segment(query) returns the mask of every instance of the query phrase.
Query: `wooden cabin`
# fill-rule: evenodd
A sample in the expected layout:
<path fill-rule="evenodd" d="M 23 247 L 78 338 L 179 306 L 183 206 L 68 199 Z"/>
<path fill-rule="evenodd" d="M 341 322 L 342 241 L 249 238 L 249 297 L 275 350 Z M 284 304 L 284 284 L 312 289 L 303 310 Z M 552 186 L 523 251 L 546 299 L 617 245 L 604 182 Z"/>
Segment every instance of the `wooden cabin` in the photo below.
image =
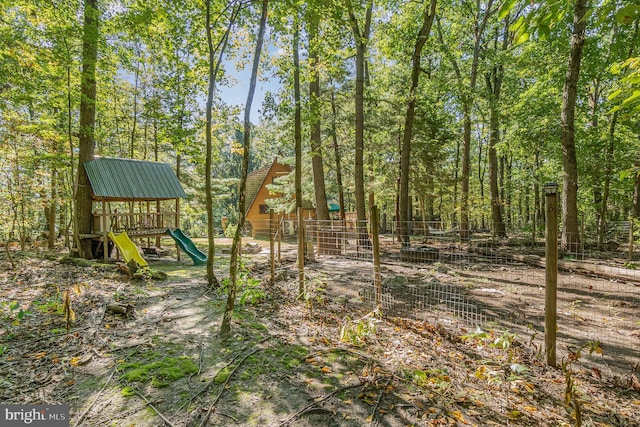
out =
<path fill-rule="evenodd" d="M 178 228 L 180 224 L 180 198 L 186 198 L 186 194 L 171 166 L 165 163 L 127 159 L 109 158 L 97 158 L 84 164 L 90 182 L 93 199 L 93 211 L 92 233 L 80 238 L 90 238 L 95 242 L 92 246 L 94 259 L 102 256 L 108 260 L 108 233 L 112 230 L 115 234 L 124 231 L 133 239 L 146 239 L 148 247 L 151 238 L 156 238 L 156 246 L 160 246 L 160 236 L 166 234 L 166 228 Z"/>
<path fill-rule="evenodd" d="M 250 231 L 253 238 L 262 237 L 269 237 L 270 223 L 270 216 L 269 212 L 268 199 L 281 197 L 281 194 L 271 194 L 267 186 L 274 183 L 275 178 L 287 175 L 293 170 L 291 166 L 279 163 L 276 158 L 270 165 L 252 172 L 247 176 L 246 197 L 247 202 L 246 215 L 246 219 L 250 226 Z M 278 224 L 282 218 L 285 222 L 280 224 L 285 228 L 285 234 L 292 234 L 294 231 L 294 225 L 296 216 L 295 212 L 289 213 L 285 213 L 279 212 L 277 218 Z M 311 218 L 315 216 L 315 210 L 310 203 L 305 203 L 304 215 L 306 219 Z"/>

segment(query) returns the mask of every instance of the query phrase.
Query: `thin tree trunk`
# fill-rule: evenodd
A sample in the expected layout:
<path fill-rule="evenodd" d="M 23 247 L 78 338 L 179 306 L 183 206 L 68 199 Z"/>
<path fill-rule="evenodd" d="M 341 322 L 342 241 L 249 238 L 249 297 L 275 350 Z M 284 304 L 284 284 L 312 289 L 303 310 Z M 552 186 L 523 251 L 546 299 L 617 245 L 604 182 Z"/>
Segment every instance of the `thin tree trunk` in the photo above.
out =
<path fill-rule="evenodd" d="M 55 169 L 51 171 L 51 200 L 49 206 L 49 210 L 47 218 L 48 222 L 48 249 L 54 249 L 56 237 L 55 228 L 57 213 L 57 173 Z"/>
<path fill-rule="evenodd" d="M 606 229 L 606 222 L 608 206 L 608 202 L 610 191 L 610 185 L 613 168 L 613 164 L 615 148 L 615 128 L 617 123 L 618 111 L 613 113 L 609 129 L 609 138 L 605 161 L 604 162 L 604 177 L 603 190 L 601 204 L 601 208 L 599 213 L 600 219 L 598 234 L 598 248 L 601 249 L 604 242 L 604 237 Z"/>
<path fill-rule="evenodd" d="M 490 194 L 492 218 L 492 229 L 495 236 L 501 238 L 506 238 L 507 235 L 502 213 L 502 202 L 500 198 L 500 194 L 498 182 L 498 161 L 496 149 L 500 139 L 500 126 L 498 104 L 501 94 L 501 88 L 504 75 L 503 64 L 498 64 L 485 76 L 488 90 L 489 100 L 489 106 L 490 136 L 488 153 L 489 167 Z M 505 23 L 502 45 L 502 51 L 506 50 L 508 45 L 509 29 L 509 20 L 506 18 Z M 497 33 L 496 35 L 496 46 L 497 44 Z"/>
<path fill-rule="evenodd" d="M 295 189 L 296 213 L 298 228 L 298 233 L 297 237 L 298 241 L 297 261 L 298 273 L 298 292 L 299 296 L 304 296 L 304 232 L 302 216 L 303 197 L 302 188 L 302 138 L 301 105 L 300 73 L 299 54 L 299 41 L 300 33 L 298 17 L 296 14 L 293 19 L 294 32 L 293 37 L 293 62 L 294 68 L 293 72 L 294 82 L 294 134 L 295 156 Z"/>
<path fill-rule="evenodd" d="M 75 246 L 78 247 L 80 246 L 75 220 L 76 205 L 73 188 L 73 183 L 76 177 L 75 170 L 75 159 L 72 126 L 72 105 L 71 82 L 71 67 L 67 64 L 67 89 L 67 135 L 69 147 L 69 163 L 70 175 L 68 179 L 71 191 L 69 193 L 71 201 L 70 206 L 70 220 L 65 233 L 65 247 L 70 248 L 71 244 L 69 236 L 71 225 L 73 224 L 75 240 Z"/>
<path fill-rule="evenodd" d="M 84 167 L 84 163 L 94 159 L 95 145 L 94 135 L 96 107 L 96 81 L 95 77 L 97 56 L 99 12 L 97 6 L 97 0 L 84 0 L 84 7 L 83 60 L 81 80 L 81 94 L 79 140 L 78 188 L 76 194 L 76 232 L 77 236 L 90 233 L 92 224 L 92 195 L 89 180 Z M 80 256 L 87 258 L 91 257 L 91 240 L 83 239 L 77 248 Z"/>
<path fill-rule="evenodd" d="M 134 95 L 133 100 L 133 121 L 130 139 L 130 148 L 129 157 L 134 160 L 135 154 L 135 144 L 137 128 L 138 114 L 138 97 L 139 75 L 140 61 L 138 61 L 135 73 Z"/>
<path fill-rule="evenodd" d="M 301 113 L 301 100 L 300 77 L 299 52 L 299 27 L 298 18 L 294 17 L 293 53 L 293 63 L 294 67 L 293 71 L 294 83 L 294 147 L 295 153 L 295 174 L 294 178 L 295 184 L 295 203 L 296 209 L 301 208 L 303 203 L 302 186 L 302 136 Z"/>
<path fill-rule="evenodd" d="M 333 144 L 336 168 L 336 178 L 338 190 L 339 206 L 339 214 L 341 220 L 345 220 L 346 216 L 345 211 L 344 192 L 342 180 L 341 158 L 340 153 L 337 134 L 337 110 L 335 100 L 335 94 L 332 87 L 331 94 L 331 99 L 332 119 L 331 123 Z"/>
<path fill-rule="evenodd" d="M 218 72 L 227 43 L 229 34 L 239 11 L 239 6 L 237 6 L 232 13 L 225 33 L 214 49 L 211 31 L 211 4 L 210 0 L 206 0 L 206 28 L 209 64 L 209 76 L 208 93 L 206 107 L 206 148 L 205 171 L 205 188 L 206 198 L 207 220 L 208 251 L 207 262 L 207 281 L 209 286 L 218 287 L 219 283 L 214 270 L 215 246 L 215 231 L 213 213 L 212 167 L 212 107 L 216 84 L 216 80 Z M 218 52 L 218 57 L 216 61 L 215 57 L 216 52 Z"/>
<path fill-rule="evenodd" d="M 323 156 L 321 140 L 320 99 L 320 88 L 319 55 L 318 49 L 319 41 L 318 37 L 320 17 L 313 5 L 309 5 L 308 31 L 309 35 L 309 59 L 311 70 L 311 79 L 309 83 L 309 98 L 311 113 L 311 124 L 310 141 L 314 182 L 314 186 L 316 209 L 316 216 L 318 220 L 330 220 L 327 202 L 323 162 Z"/>
<path fill-rule="evenodd" d="M 421 57 L 423 48 L 429 37 L 436 10 L 437 0 L 431 0 L 430 4 L 425 4 L 425 8 L 423 14 L 422 25 L 418 33 L 412 57 L 411 82 L 408 95 L 408 100 L 405 118 L 404 129 L 401 152 L 400 169 L 400 194 L 399 199 L 400 213 L 399 223 L 401 231 L 399 237 L 400 241 L 406 246 L 410 245 L 408 228 L 408 224 L 411 219 L 408 209 L 409 191 L 409 184 L 412 141 L 415 116 L 415 111 L 417 100 L 417 92 L 421 70 Z"/>
<path fill-rule="evenodd" d="M 251 123 L 250 119 L 251 109 L 257 81 L 258 70 L 264 37 L 267 18 L 268 0 L 262 0 L 262 9 L 252 68 L 249 89 L 244 114 L 243 150 L 242 171 L 239 193 L 238 210 L 238 226 L 235 233 L 232 245 L 230 264 L 230 271 L 228 295 L 221 325 L 220 333 L 222 337 L 229 338 L 231 331 L 231 320 L 235 304 L 237 285 L 237 280 L 238 260 L 242 229 L 244 227 L 246 218 L 246 185 L 251 147 Z"/>
<path fill-rule="evenodd" d="M 580 240 L 578 218 L 577 200 L 578 192 L 578 174 L 575 138 L 575 107 L 578 90 L 577 86 L 579 75 L 586 28 L 586 16 L 588 0 L 576 0 L 574 10 L 573 32 L 571 42 L 570 56 L 564 84 L 561 118 L 561 138 L 563 169 L 562 213 L 563 222 L 562 237 L 563 247 L 571 252 L 577 252 Z"/>
<path fill-rule="evenodd" d="M 351 0 L 346 0 L 347 5 L 349 20 L 355 41 L 356 49 L 355 106 L 355 143 L 354 174 L 355 198 L 358 240 L 358 245 L 370 246 L 365 224 L 366 218 L 365 192 L 364 185 L 364 99 L 365 65 L 367 45 L 369 40 L 373 5 L 373 0 L 367 0 L 365 21 L 362 30 L 360 27 L 354 12 Z"/>

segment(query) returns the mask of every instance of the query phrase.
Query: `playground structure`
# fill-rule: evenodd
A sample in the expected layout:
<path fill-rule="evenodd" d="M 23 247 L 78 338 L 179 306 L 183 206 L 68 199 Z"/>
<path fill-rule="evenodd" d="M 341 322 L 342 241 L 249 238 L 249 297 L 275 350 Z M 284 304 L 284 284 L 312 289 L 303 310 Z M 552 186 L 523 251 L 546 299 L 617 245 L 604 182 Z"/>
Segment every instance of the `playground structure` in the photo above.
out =
<path fill-rule="evenodd" d="M 122 255 L 126 262 L 128 263 L 132 260 L 136 262 L 139 266 L 143 267 L 147 267 L 148 265 L 147 261 L 139 254 L 137 247 L 129 237 L 125 230 L 124 232 L 120 233 L 117 235 L 112 232 L 108 233 L 109 238 L 113 241 L 116 246 L 118 250 Z"/>
<path fill-rule="evenodd" d="M 187 236 L 179 228 L 173 229 L 167 228 L 166 233 L 171 237 L 172 237 L 180 249 L 186 253 L 193 261 L 195 265 L 202 265 L 206 264 L 207 260 L 207 255 L 196 247 L 193 241 Z"/>
<path fill-rule="evenodd" d="M 109 233 L 116 235 L 126 232 L 128 239 L 146 239 L 147 247 L 151 246 L 151 239 L 155 239 L 155 246 L 159 248 L 161 236 L 167 235 L 167 228 L 180 228 L 180 199 L 187 197 L 170 164 L 127 159 L 103 158 L 97 159 L 83 163 L 90 182 L 94 204 L 92 228 L 91 233 L 78 236 L 81 240 L 88 239 L 92 241 L 92 257 L 108 259 L 109 249 Z M 178 261 L 180 256 L 178 251 Z"/>

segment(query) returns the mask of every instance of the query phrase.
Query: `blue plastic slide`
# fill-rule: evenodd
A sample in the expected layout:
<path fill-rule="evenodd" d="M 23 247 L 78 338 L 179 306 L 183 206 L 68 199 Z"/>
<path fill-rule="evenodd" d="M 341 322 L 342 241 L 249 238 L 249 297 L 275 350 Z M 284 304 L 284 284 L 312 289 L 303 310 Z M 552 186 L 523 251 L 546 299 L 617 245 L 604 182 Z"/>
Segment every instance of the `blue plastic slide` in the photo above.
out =
<path fill-rule="evenodd" d="M 166 232 L 175 240 L 179 247 L 184 252 L 192 259 L 195 265 L 202 265 L 206 264 L 207 260 L 207 255 L 197 248 L 191 239 L 187 236 L 178 228 L 174 229 L 167 229 Z"/>

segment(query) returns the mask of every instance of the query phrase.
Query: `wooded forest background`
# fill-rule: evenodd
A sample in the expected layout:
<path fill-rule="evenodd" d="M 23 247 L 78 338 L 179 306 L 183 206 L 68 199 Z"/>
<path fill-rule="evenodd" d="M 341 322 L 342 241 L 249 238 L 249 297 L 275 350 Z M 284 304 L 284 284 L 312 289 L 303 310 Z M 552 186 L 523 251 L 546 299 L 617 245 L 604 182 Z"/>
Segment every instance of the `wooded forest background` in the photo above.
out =
<path fill-rule="evenodd" d="M 221 97 L 217 85 L 233 85 L 233 67 L 252 62 L 263 1 L 174 0 L 3 0 L 0 22 L 0 238 L 25 240 L 48 234 L 50 243 L 73 230 L 75 184 L 83 154 L 162 161 L 172 165 L 191 199 L 183 205 L 183 228 L 194 235 L 207 234 L 205 176 L 211 177 L 212 220 L 216 227 L 223 215 L 238 222 L 238 184 L 245 152 L 250 170 L 269 164 L 276 156 L 298 166 L 300 184 L 284 183 L 290 193 L 315 201 L 319 217 L 326 216 L 326 203 L 336 203 L 362 220 L 373 201 L 388 219 L 404 221 L 414 218 L 443 221 L 445 227 L 459 226 L 461 238 L 474 229 L 489 229 L 501 237 L 511 229 L 542 228 L 544 182 L 559 182 L 562 193 L 564 242 L 577 239 L 578 219 L 605 240 L 608 222 L 640 216 L 640 60 L 638 56 L 640 3 L 636 0 L 462 1 L 285 0 L 269 3 L 265 44 L 259 64 L 259 79 L 279 82 L 280 91 L 266 95 L 258 122 L 243 129 L 240 107 Z M 250 127 L 251 151 L 244 145 Z M 207 163 L 207 136 L 213 157 Z M 302 149 L 296 163 L 296 145 Z"/>

